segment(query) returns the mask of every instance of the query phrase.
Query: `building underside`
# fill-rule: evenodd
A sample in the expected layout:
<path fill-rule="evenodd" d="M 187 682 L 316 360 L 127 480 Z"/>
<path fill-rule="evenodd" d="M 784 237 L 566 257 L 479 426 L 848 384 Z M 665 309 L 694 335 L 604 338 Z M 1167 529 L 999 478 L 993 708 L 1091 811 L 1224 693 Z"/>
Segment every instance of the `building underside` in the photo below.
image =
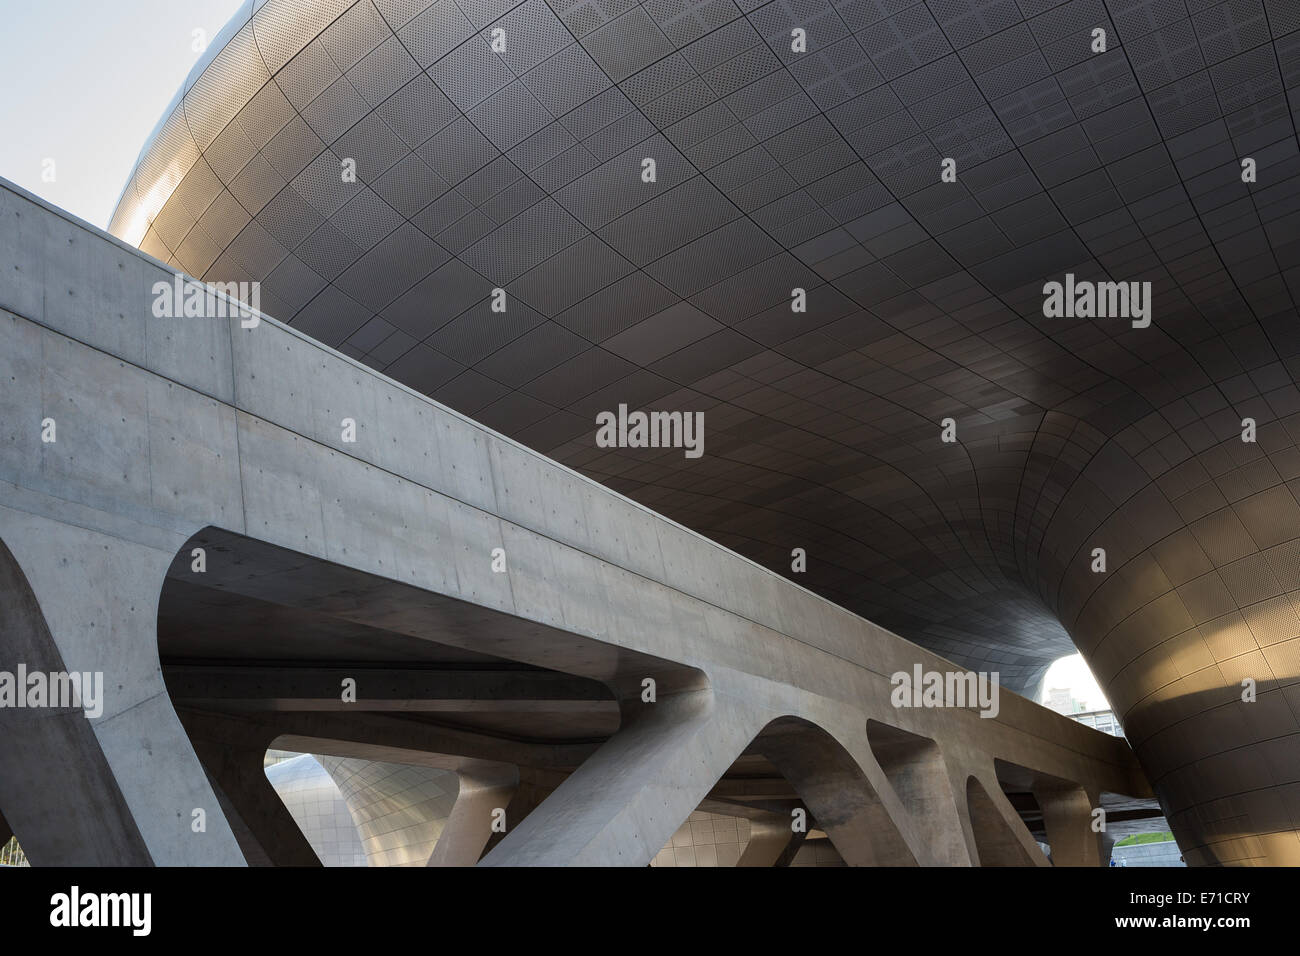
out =
<path fill-rule="evenodd" d="M 110 231 L 175 269 L 211 282 L 260 281 L 263 312 L 965 668 L 998 672 L 1005 687 L 1031 692 L 1051 661 L 1078 648 L 1105 691 L 1190 863 L 1270 864 L 1300 861 L 1300 391 L 1300 170 L 1293 105 L 1300 80 L 1300 8 L 1286 0 L 923 0 L 632 2 L 628 0 L 250 0 L 196 67 L 142 153 Z M 596 446 L 595 416 L 620 407 L 705 413 L 704 453 Z M 1151 283 L 1150 320 L 1046 317 L 1044 284 L 1075 279 Z M 168 656 L 165 599 L 159 626 L 164 669 L 203 654 Z M 807 571 L 792 571 L 793 550 L 805 549 Z"/>

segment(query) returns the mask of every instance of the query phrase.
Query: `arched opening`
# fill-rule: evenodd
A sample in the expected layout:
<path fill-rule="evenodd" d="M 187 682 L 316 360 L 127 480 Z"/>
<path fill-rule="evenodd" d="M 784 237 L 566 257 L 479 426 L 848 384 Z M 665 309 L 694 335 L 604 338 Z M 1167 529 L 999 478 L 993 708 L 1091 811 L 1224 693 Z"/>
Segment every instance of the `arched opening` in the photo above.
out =
<path fill-rule="evenodd" d="M 415 765 L 418 773 L 451 774 L 450 799 L 476 792 L 516 825 L 624 724 L 617 696 L 649 675 L 656 680 L 660 698 L 701 683 L 698 671 L 210 527 L 185 543 L 168 572 L 158 611 L 159 654 L 167 689 L 250 864 L 316 865 L 322 855 L 262 768 L 268 747 L 308 754 L 340 788 L 371 864 L 381 859 L 408 865 L 430 845 L 433 863 L 449 854 L 438 849 L 442 823 L 470 814 L 475 835 L 466 842 L 442 842 L 458 865 L 474 862 L 504 836 L 498 829 L 488 834 L 466 800 L 444 816 L 396 803 L 390 793 L 361 785 L 370 774 L 402 774 L 400 767 Z M 407 855 L 380 853 L 376 834 L 405 814 L 412 838 Z M 202 549 L 201 571 L 195 570 L 194 549 Z M 313 786 L 324 785 L 319 772 L 312 770 Z"/>
<path fill-rule="evenodd" d="M 916 865 L 915 857 L 862 769 L 850 753 L 826 730 L 800 718 L 785 717 L 769 722 L 737 758 L 693 814 L 655 858 L 655 865 L 727 866 Z"/>

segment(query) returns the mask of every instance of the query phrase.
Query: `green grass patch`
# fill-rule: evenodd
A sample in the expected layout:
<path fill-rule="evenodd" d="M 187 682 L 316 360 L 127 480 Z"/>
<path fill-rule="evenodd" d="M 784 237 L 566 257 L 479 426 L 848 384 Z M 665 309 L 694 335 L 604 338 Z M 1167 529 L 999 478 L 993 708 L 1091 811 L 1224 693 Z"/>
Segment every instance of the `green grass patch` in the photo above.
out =
<path fill-rule="evenodd" d="M 1173 840 L 1172 834 L 1169 830 L 1160 832 L 1137 834 L 1129 836 L 1117 842 L 1115 846 L 1126 846 L 1144 844 L 1161 843 Z"/>

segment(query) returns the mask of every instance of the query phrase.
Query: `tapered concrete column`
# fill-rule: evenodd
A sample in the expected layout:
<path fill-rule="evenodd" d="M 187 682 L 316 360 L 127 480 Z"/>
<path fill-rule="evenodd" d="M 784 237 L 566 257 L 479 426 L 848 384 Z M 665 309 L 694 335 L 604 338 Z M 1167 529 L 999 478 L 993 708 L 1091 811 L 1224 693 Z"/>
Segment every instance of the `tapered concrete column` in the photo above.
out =
<path fill-rule="evenodd" d="M 267 867 L 274 866 L 273 862 L 249 827 L 243 820 L 234 804 L 225 794 L 210 772 L 206 772 L 208 780 L 216 796 L 220 809 L 236 840 L 248 866 Z"/>
<path fill-rule="evenodd" d="M 997 783 L 994 775 L 988 774 L 988 787 L 975 774 L 969 777 L 966 787 L 966 810 L 969 824 L 977 850 L 978 866 L 1047 866 L 1051 865 Z"/>
<path fill-rule="evenodd" d="M 243 865 L 244 859 L 166 693 L 158 663 L 156 629 L 159 594 L 177 537 L 156 532 L 158 548 L 0 506 L 0 540 L 7 546 L 0 559 L 0 664 L 11 671 L 21 662 L 30 671 L 70 671 L 101 676 L 103 693 L 99 717 L 87 717 L 83 708 L 3 709 L 0 713 L 0 803 L 22 836 L 25 851 L 37 865 Z"/>
<path fill-rule="evenodd" d="M 548 798 L 565 778 L 568 774 L 552 771 L 540 771 L 533 769 L 520 767 L 519 772 L 519 783 L 506 810 L 508 828 L 506 832 L 492 832 L 484 852 L 489 852 L 504 839 L 510 829 L 518 827 L 538 806 Z"/>
<path fill-rule="evenodd" d="M 259 852 L 244 854 L 250 864 L 259 865 L 265 861 L 276 866 L 320 866 L 321 862 L 267 777 L 264 766 L 267 745 L 251 746 L 214 735 L 201 724 L 195 727 L 191 719 L 191 736 L 196 752 L 233 811 L 257 845 Z"/>
<path fill-rule="evenodd" d="M 1057 866 L 1101 866 L 1101 834 L 1092 830 L 1092 802 L 1083 788 L 1059 789 L 1036 787 L 1033 792 L 1043 816 L 1047 843 L 1051 846 L 1052 863 Z"/>
<path fill-rule="evenodd" d="M 536 865 L 646 866 L 761 728 L 762 720 L 730 703 L 724 709 L 707 690 L 661 697 L 658 703 L 628 706 L 623 729 L 609 739 L 492 851 L 481 862 L 487 866 Z"/>
<path fill-rule="evenodd" d="M 789 819 L 774 815 L 751 819 L 749 841 L 737 864 L 738 867 L 771 867 L 777 864 L 796 837 Z M 799 834 L 798 842 L 801 843 L 806 831 Z"/>
<path fill-rule="evenodd" d="M 1109 867 L 1113 852 L 1117 841 L 1115 837 L 1107 833 L 1103 833 L 1099 842 L 1101 847 L 1099 865 L 1105 867 Z"/>
<path fill-rule="evenodd" d="M 0 846 L 6 844 L 13 837 L 13 833 L 3 815 L 4 814 L 0 814 Z"/>
<path fill-rule="evenodd" d="M 484 762 L 466 762 L 459 771 L 459 788 L 455 804 L 430 857 L 427 865 L 433 867 L 474 866 L 479 860 L 491 836 L 495 810 L 506 810 L 519 783 L 518 771 L 514 766 Z M 506 814 L 505 823 L 509 829 L 510 821 Z"/>
<path fill-rule="evenodd" d="M 950 782 L 949 770 L 935 741 L 870 720 L 867 725 L 868 739 L 873 753 L 887 777 L 896 795 L 908 812 L 931 852 L 935 863 L 948 866 L 970 866 L 971 857 L 963 832 Z"/>
<path fill-rule="evenodd" d="M 808 837 L 806 830 L 792 834 L 792 838 L 772 866 L 779 868 L 787 868 L 793 866 L 794 861 Z"/>
<path fill-rule="evenodd" d="M 906 812 L 879 770 L 874 771 L 880 779 L 877 788 L 863 769 L 870 756 L 866 751 L 857 759 L 825 730 L 803 721 L 783 719 L 767 727 L 755 746 L 772 762 L 793 787 L 845 862 L 851 866 L 911 866 L 919 864 L 915 836 L 911 846 L 901 831 L 912 828 Z"/>

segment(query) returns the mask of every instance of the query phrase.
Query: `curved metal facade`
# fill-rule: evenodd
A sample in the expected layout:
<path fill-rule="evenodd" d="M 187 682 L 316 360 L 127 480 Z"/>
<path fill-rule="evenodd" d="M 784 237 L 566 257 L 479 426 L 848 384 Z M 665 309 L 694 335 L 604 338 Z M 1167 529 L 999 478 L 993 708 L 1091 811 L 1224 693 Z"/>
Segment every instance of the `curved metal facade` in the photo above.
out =
<path fill-rule="evenodd" d="M 454 804 L 458 783 L 456 774 L 424 767 L 310 754 L 298 754 L 266 768 L 267 778 L 324 866 L 425 866 Z"/>
<path fill-rule="evenodd" d="M 367 866 L 367 858 L 350 809 L 335 780 L 314 755 L 300 754 L 266 768 L 267 778 L 322 864 L 328 867 L 343 866 L 358 867 Z"/>
<path fill-rule="evenodd" d="M 1292 89 L 1300 84 L 1300 6 L 1280 0 L 771 0 L 436 0 L 264 0 L 246 5 L 194 72 L 143 153 L 110 228 L 168 264 L 210 281 L 262 280 L 264 311 L 770 567 L 788 571 L 794 547 L 809 554 L 801 583 L 947 657 L 1025 688 L 1074 643 L 1088 657 L 1161 797 L 1190 863 L 1300 860 L 1300 572 L 1298 315 L 1300 194 Z M 706 412 L 706 453 L 596 448 L 594 414 L 620 405 Z M 1042 285 L 1065 276 L 1153 283 L 1153 322 L 1044 318 Z M 1238 697 L 1244 677 L 1258 681 L 1260 702 L 1243 711 Z M 955 418 L 959 442 L 940 442 L 940 419 Z M 1107 549 L 1107 573 L 1091 573 L 1092 548 Z M 1241 442 L 1242 418 L 1257 420 L 1259 442 Z M 807 289 L 807 312 L 791 313 L 791 289 Z M 1257 160 L 1258 183 L 1241 181 L 1242 158 Z M 807 30 L 808 53 L 791 51 L 792 29 Z M 939 181 L 943 159 L 956 160 L 957 182 Z M 496 287 L 509 295 L 505 314 L 490 309 Z M 1092 52 L 1093 30 L 1106 30 L 1106 52 Z M 655 159 L 656 181 L 642 181 L 643 159 Z M 356 183 L 339 175 L 355 159 Z"/>

